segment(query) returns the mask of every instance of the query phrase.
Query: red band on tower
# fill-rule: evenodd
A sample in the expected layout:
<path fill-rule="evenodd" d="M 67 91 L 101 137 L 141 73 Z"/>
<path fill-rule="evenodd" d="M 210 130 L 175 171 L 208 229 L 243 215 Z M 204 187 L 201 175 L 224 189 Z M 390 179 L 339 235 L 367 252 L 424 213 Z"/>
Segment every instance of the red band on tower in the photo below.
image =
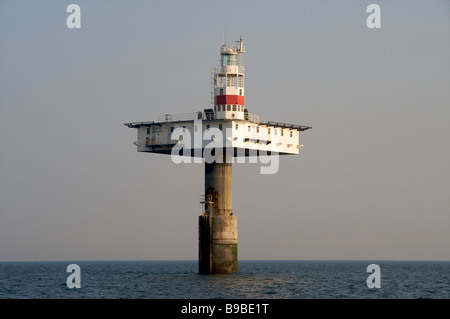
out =
<path fill-rule="evenodd" d="M 244 96 L 238 95 L 217 95 L 216 98 L 215 105 L 235 104 L 238 105 L 244 105 Z"/>

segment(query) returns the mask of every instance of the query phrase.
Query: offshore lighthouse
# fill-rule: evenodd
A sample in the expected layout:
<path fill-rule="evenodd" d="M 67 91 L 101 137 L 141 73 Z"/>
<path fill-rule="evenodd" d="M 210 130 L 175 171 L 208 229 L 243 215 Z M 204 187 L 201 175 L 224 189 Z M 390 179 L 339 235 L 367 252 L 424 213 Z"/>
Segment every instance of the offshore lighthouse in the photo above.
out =
<path fill-rule="evenodd" d="M 245 72 L 242 55 L 246 52 L 242 37 L 232 45 L 223 44 L 219 47 L 220 65 L 214 69 L 212 94 L 214 103 L 213 107 L 192 113 L 178 114 L 165 114 L 156 121 L 125 123 L 128 127 L 137 129 L 136 151 L 171 155 L 174 162 L 205 163 L 205 178 L 204 193 L 200 197 L 203 212 L 199 218 L 199 273 L 204 274 L 235 273 L 238 267 L 237 240 L 237 216 L 232 213 L 232 165 L 234 161 L 241 162 L 247 157 L 269 160 L 280 155 L 300 154 L 299 133 L 312 127 L 307 126 L 275 122 L 264 122 L 261 116 L 249 113 L 244 103 L 245 87 Z"/>

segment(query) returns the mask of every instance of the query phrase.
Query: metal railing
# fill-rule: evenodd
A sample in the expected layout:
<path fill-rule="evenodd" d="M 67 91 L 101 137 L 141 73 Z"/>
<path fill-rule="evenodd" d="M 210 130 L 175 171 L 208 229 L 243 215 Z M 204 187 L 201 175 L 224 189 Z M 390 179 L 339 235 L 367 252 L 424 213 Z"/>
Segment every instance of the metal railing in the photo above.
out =
<path fill-rule="evenodd" d="M 264 121 L 264 120 L 263 116 L 261 116 L 254 114 L 249 114 L 251 113 L 244 115 L 244 119 L 250 121 L 250 122 L 259 123 Z"/>
<path fill-rule="evenodd" d="M 214 67 L 214 69 L 213 69 L 215 74 L 232 73 L 234 73 L 236 70 L 237 72 L 238 73 L 245 73 L 245 68 L 244 66 L 236 65 L 229 65 L 225 66 Z"/>
<path fill-rule="evenodd" d="M 168 114 L 158 115 L 158 121 L 161 122 L 189 121 L 196 120 L 206 120 L 221 119 L 225 119 L 225 114 L 219 114 L 215 117 L 214 112 L 196 112 L 194 113 L 188 113 Z M 246 113 L 244 115 L 244 119 L 255 123 L 259 123 L 264 122 L 264 117 L 256 114 Z"/>
<path fill-rule="evenodd" d="M 163 121 L 167 122 L 176 121 L 180 121 L 187 120 L 187 121 L 191 120 L 196 119 L 196 117 L 197 113 L 181 113 L 177 114 L 166 114 L 158 115 L 158 121 Z"/>

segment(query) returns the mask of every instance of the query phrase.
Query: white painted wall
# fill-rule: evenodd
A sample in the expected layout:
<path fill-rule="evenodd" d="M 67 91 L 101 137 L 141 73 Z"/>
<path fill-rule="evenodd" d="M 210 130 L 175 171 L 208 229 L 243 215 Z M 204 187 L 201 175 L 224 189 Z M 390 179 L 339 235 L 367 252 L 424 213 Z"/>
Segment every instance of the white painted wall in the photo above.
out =
<path fill-rule="evenodd" d="M 219 129 L 219 125 L 222 125 L 223 146 L 227 146 L 227 129 L 230 138 L 228 142 L 232 147 L 255 150 L 269 151 L 290 154 L 299 154 L 299 131 L 290 129 L 264 125 L 242 120 L 231 121 L 229 120 L 216 120 L 212 121 L 206 121 L 166 122 L 160 126 L 150 126 L 150 134 L 147 134 L 147 127 L 142 126 L 137 129 L 138 135 L 137 141 L 139 142 L 138 151 L 142 151 L 147 152 L 153 150 L 145 146 L 147 137 L 151 142 L 166 144 L 176 143 L 176 140 L 171 140 L 171 127 L 180 128 L 186 127 L 186 131 L 190 133 L 191 141 L 191 149 L 194 145 L 194 136 L 195 132 L 194 125 L 202 126 L 200 131 L 202 139 L 202 148 L 211 142 L 211 139 L 204 140 L 205 132 L 208 128 L 208 124 L 210 129 L 209 133 L 214 129 Z M 267 140 L 272 142 L 267 145 L 256 141 L 259 140 Z M 163 147 L 157 147 L 152 151 L 160 151 Z M 281 136 L 281 130 L 283 130 L 283 136 Z M 270 127 L 270 134 L 267 133 Z M 289 135 L 292 130 L 292 137 Z M 248 128 L 250 125 L 250 132 Z"/>

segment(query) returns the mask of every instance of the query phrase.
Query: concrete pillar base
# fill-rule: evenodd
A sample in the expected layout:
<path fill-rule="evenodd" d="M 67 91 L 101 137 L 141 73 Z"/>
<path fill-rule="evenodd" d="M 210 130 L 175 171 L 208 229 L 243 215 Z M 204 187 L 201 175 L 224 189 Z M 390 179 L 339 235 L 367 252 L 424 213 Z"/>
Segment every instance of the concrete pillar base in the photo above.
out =
<path fill-rule="evenodd" d="M 232 215 L 226 216 L 214 216 L 204 215 L 199 217 L 199 274 L 228 274 L 236 272 L 238 268 L 237 247 L 237 216 Z"/>

